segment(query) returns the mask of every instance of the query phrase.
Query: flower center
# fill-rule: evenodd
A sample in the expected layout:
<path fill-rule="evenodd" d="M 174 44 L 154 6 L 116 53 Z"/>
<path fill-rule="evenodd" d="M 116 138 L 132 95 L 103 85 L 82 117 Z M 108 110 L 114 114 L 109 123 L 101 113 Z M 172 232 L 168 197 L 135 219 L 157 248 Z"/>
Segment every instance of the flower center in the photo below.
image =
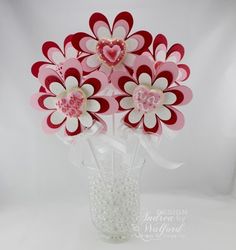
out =
<path fill-rule="evenodd" d="M 136 108 L 141 111 L 145 112 L 149 112 L 154 110 L 158 107 L 162 105 L 164 97 L 162 90 L 158 89 L 150 89 L 147 87 L 143 85 L 139 86 L 134 90 L 133 95 L 132 97 Z"/>
<path fill-rule="evenodd" d="M 102 61 L 106 63 L 108 66 L 112 67 L 116 65 L 124 58 L 126 51 L 126 45 L 124 41 L 119 39 L 111 40 L 106 39 L 103 39 L 99 40 L 96 47 L 98 55 Z"/>
<path fill-rule="evenodd" d="M 86 100 L 85 96 L 81 89 L 77 88 L 74 88 L 68 92 L 66 91 L 59 95 L 57 98 L 56 106 L 58 110 L 64 114 L 69 117 L 79 117 L 83 112 L 85 108 Z"/>

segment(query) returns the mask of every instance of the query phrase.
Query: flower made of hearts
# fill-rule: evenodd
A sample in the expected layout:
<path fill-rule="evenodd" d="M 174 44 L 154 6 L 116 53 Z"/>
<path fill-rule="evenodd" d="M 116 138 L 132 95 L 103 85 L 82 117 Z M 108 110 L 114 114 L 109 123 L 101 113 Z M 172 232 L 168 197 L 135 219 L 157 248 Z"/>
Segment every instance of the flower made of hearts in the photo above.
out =
<path fill-rule="evenodd" d="M 183 46 L 181 44 L 177 43 L 173 44 L 169 49 L 168 46 L 168 42 L 166 37 L 162 34 L 158 34 L 153 41 L 153 47 L 151 51 L 144 52 L 143 54 L 144 54 L 151 57 L 155 62 L 155 67 L 157 68 L 162 64 L 166 62 L 171 62 L 175 63 L 178 68 L 178 75 L 176 79 L 176 83 L 179 84 L 187 80 L 190 74 L 190 70 L 188 66 L 186 64 L 182 64 L 181 61 L 183 59 L 185 51 Z"/>
<path fill-rule="evenodd" d="M 99 92 L 103 90 L 108 83 L 108 79 L 104 73 L 96 71 L 89 74 L 83 77 L 83 71 L 80 62 L 76 59 L 69 59 L 63 64 L 62 68 L 63 80 L 62 79 L 55 70 L 48 68 L 43 68 L 39 73 L 38 77 L 43 87 L 43 90 L 32 97 L 32 102 L 34 106 L 42 110 L 48 110 L 48 115 L 43 124 L 43 126 L 46 132 L 54 132 L 59 131 L 60 127 L 65 126 L 65 133 L 69 136 L 74 136 L 83 132 L 85 128 L 89 128 L 96 122 L 105 127 L 107 126 L 104 121 L 99 117 L 99 114 L 109 114 L 116 111 L 116 101 L 111 97 L 99 96 Z"/>
<path fill-rule="evenodd" d="M 113 74 L 111 80 L 114 86 L 122 93 L 115 98 L 119 104 L 119 112 L 126 111 L 126 113 L 123 119 L 124 124 L 132 128 L 137 128 L 142 127 L 145 133 L 162 134 L 162 125 L 165 125 L 173 130 L 178 130 L 182 128 L 184 124 L 184 115 L 174 107 L 189 103 L 192 98 L 192 92 L 187 86 L 173 86 L 178 76 L 178 68 L 175 63 L 169 62 L 163 63 L 156 71 L 155 66 L 155 62 L 147 56 L 143 55 L 136 59 L 134 66 L 134 74 L 130 75 L 128 72 L 118 71 Z"/>
<path fill-rule="evenodd" d="M 33 64 L 31 70 L 32 74 L 36 77 L 38 77 L 38 76 L 40 69 L 47 67 L 47 68 L 51 68 L 57 71 L 61 78 L 63 77 L 62 71 L 62 67 L 63 65 L 68 59 L 73 58 L 78 58 L 80 54 L 72 45 L 71 41 L 72 37 L 72 35 L 70 35 L 65 38 L 64 42 L 63 51 L 56 43 L 52 41 L 48 41 L 44 43 L 42 47 L 42 51 L 44 55 L 48 60 L 49 61 L 39 61 Z"/>
<path fill-rule="evenodd" d="M 106 17 L 100 13 L 95 13 L 90 17 L 89 24 L 94 36 L 92 36 L 86 33 L 82 32 L 77 33 L 73 36 L 72 41 L 73 46 L 79 51 L 86 53 L 88 54 L 82 58 L 81 57 L 83 69 L 88 73 L 97 69 L 105 73 L 108 77 L 113 70 L 126 70 L 126 68 L 132 68 L 134 61 L 138 55 L 147 50 L 152 41 L 152 37 L 150 33 L 146 31 L 139 31 L 130 35 L 129 35 L 133 25 L 133 18 L 131 14 L 127 12 L 120 12 L 115 18 L 112 27 L 112 29 Z"/>

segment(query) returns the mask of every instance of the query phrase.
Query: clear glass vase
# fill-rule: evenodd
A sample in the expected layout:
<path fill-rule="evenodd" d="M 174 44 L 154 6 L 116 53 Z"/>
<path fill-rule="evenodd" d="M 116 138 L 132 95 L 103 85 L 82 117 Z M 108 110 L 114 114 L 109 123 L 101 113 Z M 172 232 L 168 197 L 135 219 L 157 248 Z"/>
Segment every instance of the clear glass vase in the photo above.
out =
<path fill-rule="evenodd" d="M 139 220 L 140 210 L 140 176 L 142 168 L 144 164 L 144 158 L 141 157 L 138 151 L 139 146 L 138 141 L 133 150 L 126 154 L 120 152 L 109 145 L 103 146 L 103 150 L 99 150 L 99 146 L 94 145 L 91 148 L 95 160 L 93 164 L 88 165 L 89 188 L 90 208 L 92 222 L 100 233 L 102 238 L 109 241 L 120 241 L 127 240 L 133 233 L 133 229 L 136 227 Z"/>

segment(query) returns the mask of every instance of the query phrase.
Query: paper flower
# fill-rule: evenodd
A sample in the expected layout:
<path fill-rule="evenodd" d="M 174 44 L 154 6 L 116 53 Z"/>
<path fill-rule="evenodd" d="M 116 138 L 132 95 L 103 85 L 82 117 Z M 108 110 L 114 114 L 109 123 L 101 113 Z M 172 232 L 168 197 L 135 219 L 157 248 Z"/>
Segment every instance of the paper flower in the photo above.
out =
<path fill-rule="evenodd" d="M 102 114 L 108 114 L 115 111 L 116 105 L 111 97 L 98 96 L 99 92 L 103 90 L 107 84 L 108 80 L 105 74 L 97 71 L 91 73 L 84 78 L 83 77 L 83 71 L 80 62 L 76 59 L 68 59 L 63 65 L 61 70 L 63 78 L 62 79 L 55 70 L 48 68 L 41 69 L 38 76 L 41 83 L 44 88 L 42 91 L 33 96 L 32 100 L 35 107 L 48 111 L 48 116 L 44 122 L 43 126 L 46 132 L 56 132 L 60 127 L 65 126 L 65 133 L 69 136 L 74 136 L 82 132 L 85 128 L 89 128 L 96 122 L 101 124 L 105 129 L 107 124 L 97 115 Z"/>
<path fill-rule="evenodd" d="M 155 68 L 155 62 L 147 56 L 143 55 L 136 59 L 134 66 L 134 73 L 132 77 L 128 72 L 118 71 L 113 74 L 111 80 L 115 87 L 121 91 L 121 94 L 116 97 L 119 104 L 119 111 L 128 111 L 123 118 L 125 125 L 134 128 L 142 127 L 144 132 L 149 133 L 162 134 L 162 125 L 165 125 L 173 130 L 178 130 L 182 128 L 184 124 L 184 117 L 182 113 L 175 108 L 175 106 L 187 104 L 192 99 L 192 92 L 187 86 L 173 86 L 178 76 L 178 68 L 174 62 L 167 62 Z"/>
<path fill-rule="evenodd" d="M 73 35 L 70 35 L 65 38 L 63 50 L 54 42 L 50 41 L 45 42 L 42 47 L 42 51 L 44 55 L 48 60 L 49 61 L 39 61 L 33 64 L 32 68 L 31 69 L 32 74 L 36 77 L 38 77 L 39 71 L 41 69 L 45 67 L 55 69 L 61 78 L 62 76 L 62 66 L 65 61 L 71 58 L 78 58 L 78 57 L 80 53 L 73 47 L 71 42 L 72 36 Z"/>
<path fill-rule="evenodd" d="M 168 44 L 167 40 L 165 36 L 161 34 L 158 34 L 155 38 L 153 42 L 153 45 L 152 52 L 144 52 L 145 55 L 151 56 L 151 57 L 156 63 L 156 67 L 160 66 L 162 63 L 167 62 L 172 62 L 176 64 L 178 68 L 178 75 L 176 79 L 176 84 L 181 83 L 186 80 L 187 80 L 190 74 L 190 70 L 188 66 L 186 64 L 182 64 L 180 63 L 183 57 L 185 52 L 184 47 L 180 44 L 179 43 L 173 44 L 168 50 Z"/>
<path fill-rule="evenodd" d="M 131 68 L 137 55 L 141 54 L 148 49 L 152 41 L 152 37 L 150 33 L 146 31 L 139 31 L 130 35 L 129 35 L 133 25 L 133 18 L 131 14 L 127 12 L 120 12 L 115 18 L 111 29 L 108 19 L 101 13 L 95 13 L 90 17 L 89 24 L 94 36 L 81 32 L 75 34 L 72 39 L 73 46 L 79 51 L 87 53 L 87 55 L 81 59 L 83 68 L 87 73 L 98 69 L 104 72 L 108 77 L 113 70 L 124 70 L 128 67 Z"/>

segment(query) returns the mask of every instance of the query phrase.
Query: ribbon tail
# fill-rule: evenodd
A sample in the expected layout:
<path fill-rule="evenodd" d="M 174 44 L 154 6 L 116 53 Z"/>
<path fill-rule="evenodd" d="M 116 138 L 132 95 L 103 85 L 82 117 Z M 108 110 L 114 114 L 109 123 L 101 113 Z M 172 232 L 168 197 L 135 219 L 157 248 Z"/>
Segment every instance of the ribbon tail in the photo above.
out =
<path fill-rule="evenodd" d="M 139 136 L 139 139 L 140 143 L 144 148 L 148 154 L 149 154 L 153 161 L 161 167 L 166 169 L 170 169 L 171 170 L 176 169 L 182 166 L 183 164 L 183 162 L 175 162 L 168 160 L 162 156 L 155 150 L 151 147 L 150 146 L 148 140 L 146 138 L 142 137 Z"/>

